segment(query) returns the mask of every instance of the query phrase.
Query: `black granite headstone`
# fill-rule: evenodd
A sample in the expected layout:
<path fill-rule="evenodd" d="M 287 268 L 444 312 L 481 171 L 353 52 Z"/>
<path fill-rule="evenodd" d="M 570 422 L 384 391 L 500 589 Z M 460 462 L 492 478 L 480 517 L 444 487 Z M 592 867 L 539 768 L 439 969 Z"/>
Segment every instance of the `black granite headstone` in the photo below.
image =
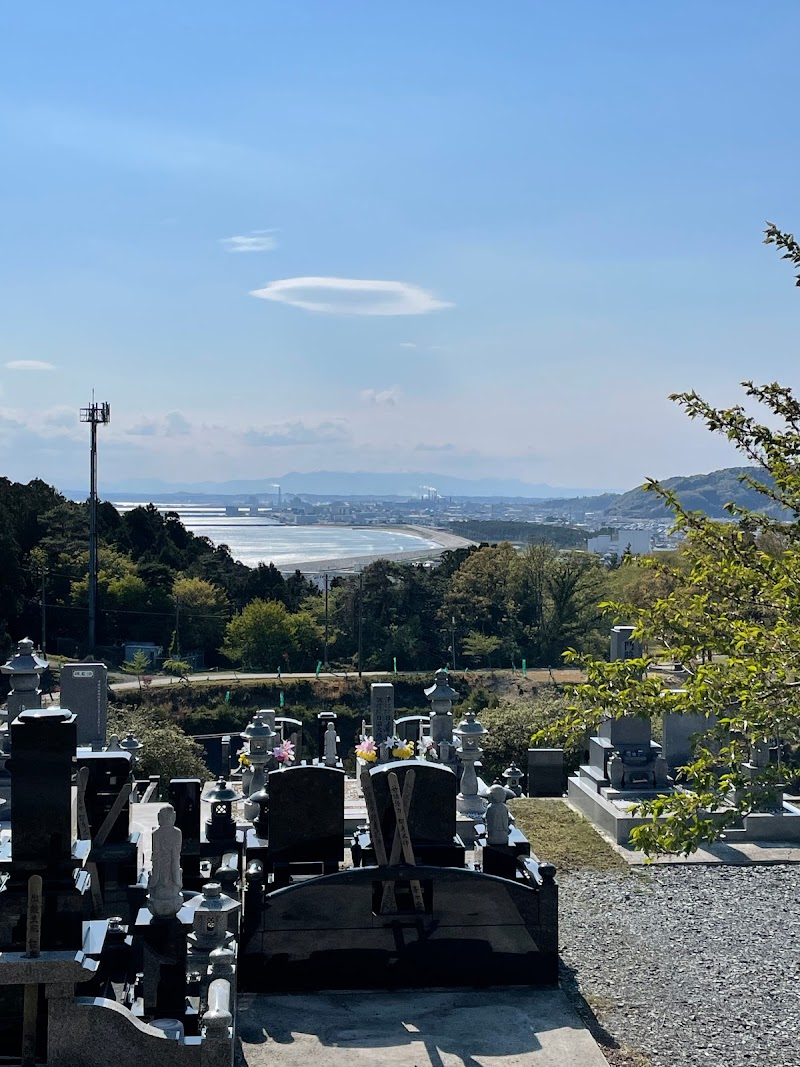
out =
<path fill-rule="evenodd" d="M 326 863 L 340 862 L 343 858 L 344 826 L 344 786 L 345 774 L 341 769 L 318 766 L 298 766 L 268 774 L 269 812 L 269 855 L 272 863 Z"/>
<path fill-rule="evenodd" d="M 455 774 L 447 768 L 433 763 L 410 760 L 403 760 L 375 767 L 370 773 L 379 817 L 385 840 L 389 849 L 394 836 L 395 816 L 388 784 L 389 771 L 396 773 L 401 791 L 407 774 L 412 768 L 415 773 L 414 787 L 408 819 L 409 831 L 414 847 L 451 846 L 456 832 L 456 806 L 457 782 Z"/>
<path fill-rule="evenodd" d="M 84 798 L 93 840 L 96 836 L 123 786 L 129 781 L 132 763 L 131 754 L 124 751 L 96 752 L 78 749 L 76 764 L 78 768 L 85 766 L 90 770 Z M 110 844 L 128 841 L 130 804 L 128 799 L 113 825 L 106 840 Z"/>
<path fill-rule="evenodd" d="M 72 850 L 72 818 L 71 785 L 76 747 L 77 717 L 65 709 L 51 708 L 46 710 L 28 710 L 21 713 L 11 724 L 12 757 L 9 763 L 13 817 L 12 838 L 12 857 L 15 865 L 25 864 L 37 869 L 70 864 Z"/>

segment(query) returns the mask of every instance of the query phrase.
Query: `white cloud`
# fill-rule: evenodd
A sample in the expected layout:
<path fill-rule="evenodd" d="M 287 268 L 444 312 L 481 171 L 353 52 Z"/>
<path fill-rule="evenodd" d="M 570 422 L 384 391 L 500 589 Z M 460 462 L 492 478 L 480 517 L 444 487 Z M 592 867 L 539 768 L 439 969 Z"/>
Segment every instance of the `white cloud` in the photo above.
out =
<path fill-rule="evenodd" d="M 252 446 L 265 447 L 299 446 L 337 443 L 349 439 L 349 432 L 341 421 L 327 421 L 314 426 L 308 426 L 299 419 L 289 422 L 246 431 L 241 435 L 245 443 Z"/>
<path fill-rule="evenodd" d="M 413 342 L 400 342 L 399 347 L 410 349 L 414 349 L 418 348 L 417 343 Z"/>
<path fill-rule="evenodd" d="M 5 369 L 27 371 L 45 371 L 56 370 L 55 365 L 49 362 L 37 360 L 16 360 L 5 363 Z"/>
<path fill-rule="evenodd" d="M 455 449 L 455 445 L 448 443 L 437 444 L 431 443 L 419 443 L 414 446 L 414 451 L 421 452 L 453 452 Z"/>
<path fill-rule="evenodd" d="M 144 417 L 126 431 L 128 435 L 150 437 L 154 436 L 165 437 L 185 436 L 192 431 L 192 425 L 180 411 L 170 411 L 162 418 Z"/>
<path fill-rule="evenodd" d="M 192 428 L 190 423 L 180 411 L 172 411 L 167 413 L 164 419 L 164 432 L 165 436 L 182 436 L 190 433 Z"/>
<path fill-rule="evenodd" d="M 271 251 L 277 247 L 277 242 L 274 236 L 275 230 L 255 230 L 247 235 L 237 235 L 222 239 L 220 242 L 228 252 L 237 253 L 249 252 L 251 253 Z"/>
<path fill-rule="evenodd" d="M 315 312 L 377 316 L 418 315 L 453 306 L 436 298 L 429 292 L 413 284 L 400 281 L 340 278 L 336 277 L 299 277 L 271 281 L 264 288 L 252 291 L 250 295 Z M 319 294 L 326 299 L 313 298 Z"/>
<path fill-rule="evenodd" d="M 400 391 L 397 386 L 393 386 L 384 390 L 370 389 L 361 390 L 361 398 L 368 403 L 375 405 L 380 405 L 395 406 L 400 398 Z"/>

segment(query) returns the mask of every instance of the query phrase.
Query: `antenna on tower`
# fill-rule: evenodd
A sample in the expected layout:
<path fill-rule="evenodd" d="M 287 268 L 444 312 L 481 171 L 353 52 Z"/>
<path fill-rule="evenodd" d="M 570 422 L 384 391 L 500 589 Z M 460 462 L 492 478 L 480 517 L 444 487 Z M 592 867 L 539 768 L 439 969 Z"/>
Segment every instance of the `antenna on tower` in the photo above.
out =
<path fill-rule="evenodd" d="M 110 405 L 106 403 L 95 403 L 93 389 L 92 394 L 92 402 L 89 407 L 80 409 L 80 422 L 90 424 L 91 430 L 90 460 L 89 571 L 88 603 L 89 607 L 89 653 L 93 655 L 95 647 L 98 561 L 96 512 L 97 504 L 97 425 L 107 425 L 110 421 Z"/>

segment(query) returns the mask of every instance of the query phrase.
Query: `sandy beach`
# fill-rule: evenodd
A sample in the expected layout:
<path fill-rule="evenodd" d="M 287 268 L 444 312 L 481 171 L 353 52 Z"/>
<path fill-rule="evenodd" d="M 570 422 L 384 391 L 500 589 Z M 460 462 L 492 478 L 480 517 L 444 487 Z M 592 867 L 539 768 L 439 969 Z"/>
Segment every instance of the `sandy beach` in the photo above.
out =
<path fill-rule="evenodd" d="M 306 573 L 343 573 L 356 572 L 368 565 L 382 559 L 399 562 L 420 562 L 437 559 L 443 551 L 467 547 L 477 542 L 441 530 L 418 526 L 400 525 L 373 527 L 374 528 L 395 532 L 414 534 L 435 542 L 438 547 L 407 552 L 353 556 L 306 561 L 290 567 L 280 568 L 285 573 L 292 573 L 296 570 Z"/>

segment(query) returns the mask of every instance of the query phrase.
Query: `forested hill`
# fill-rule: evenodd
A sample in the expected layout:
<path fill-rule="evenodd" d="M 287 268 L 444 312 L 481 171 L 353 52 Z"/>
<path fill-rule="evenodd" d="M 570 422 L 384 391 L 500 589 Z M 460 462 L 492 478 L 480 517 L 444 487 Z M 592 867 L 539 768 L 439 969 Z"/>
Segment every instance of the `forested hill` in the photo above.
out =
<path fill-rule="evenodd" d="M 675 491 L 684 508 L 703 512 L 711 518 L 728 518 L 724 505 L 731 501 L 755 511 L 776 516 L 780 515 L 780 508 L 766 497 L 752 490 L 739 479 L 742 474 L 750 474 L 770 485 L 770 479 L 758 468 L 738 467 L 724 469 L 704 474 L 670 478 L 663 481 L 664 486 Z M 671 514 L 656 494 L 639 487 L 620 495 L 608 495 L 557 502 L 571 507 L 582 506 L 588 511 L 603 512 L 605 522 L 615 518 L 638 519 L 669 519 Z"/>

